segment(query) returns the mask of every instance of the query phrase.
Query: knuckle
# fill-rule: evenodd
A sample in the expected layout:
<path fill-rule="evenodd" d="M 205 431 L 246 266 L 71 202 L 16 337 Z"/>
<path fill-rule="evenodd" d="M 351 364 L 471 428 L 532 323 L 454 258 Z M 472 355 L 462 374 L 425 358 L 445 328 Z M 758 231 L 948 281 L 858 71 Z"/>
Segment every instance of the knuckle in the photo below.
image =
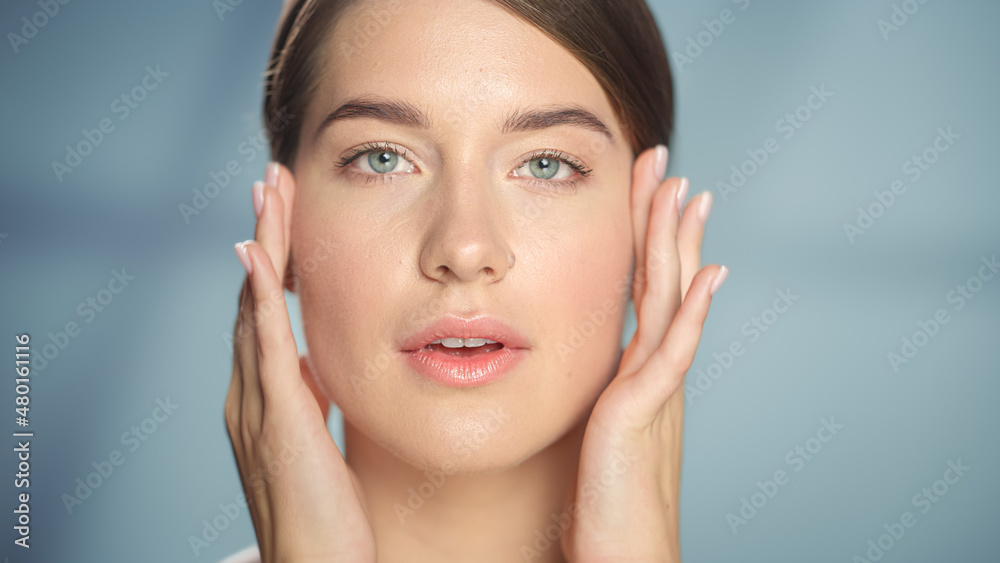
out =
<path fill-rule="evenodd" d="M 671 372 L 674 372 L 682 374 L 687 372 L 690 368 L 693 362 L 693 355 L 686 352 L 668 348 L 665 353 L 666 360 Z"/>

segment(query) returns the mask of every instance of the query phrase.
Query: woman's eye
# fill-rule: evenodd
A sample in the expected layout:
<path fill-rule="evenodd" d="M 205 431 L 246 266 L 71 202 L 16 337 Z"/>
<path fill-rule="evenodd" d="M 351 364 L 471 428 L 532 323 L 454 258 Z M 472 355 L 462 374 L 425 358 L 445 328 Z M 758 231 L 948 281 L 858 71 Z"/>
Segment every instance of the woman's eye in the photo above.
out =
<path fill-rule="evenodd" d="M 385 143 L 366 143 L 362 146 L 352 149 L 349 154 L 340 159 L 335 165 L 341 169 L 348 166 L 362 173 L 366 180 L 370 181 L 374 179 L 390 179 L 395 177 L 392 173 L 400 172 L 407 173 L 416 171 L 416 167 L 407 157 L 408 151 L 386 141 Z"/>
<path fill-rule="evenodd" d="M 561 161 L 548 156 L 544 156 L 539 158 L 534 158 L 521 165 L 518 169 L 514 171 L 518 176 L 524 176 L 536 178 L 540 180 L 561 180 L 568 177 L 573 173 L 573 169 L 566 165 Z"/>
<path fill-rule="evenodd" d="M 356 160 L 358 167 L 363 171 L 376 174 L 387 174 L 395 172 L 408 172 L 413 169 L 413 164 L 397 153 L 392 151 L 384 150 L 375 150 L 358 156 Z"/>
<path fill-rule="evenodd" d="M 341 159 L 335 166 L 342 167 L 350 166 L 361 173 L 363 178 L 368 181 L 396 179 L 398 173 L 406 174 L 417 171 L 415 164 L 408 159 L 406 150 L 387 143 L 367 143 L 363 146 L 352 150 L 350 154 Z M 535 180 L 556 185 L 571 185 L 575 182 L 573 175 L 588 176 L 591 171 L 572 157 L 559 152 L 544 151 L 534 153 L 511 173 L 515 177 L 522 177 L 530 181 Z"/>

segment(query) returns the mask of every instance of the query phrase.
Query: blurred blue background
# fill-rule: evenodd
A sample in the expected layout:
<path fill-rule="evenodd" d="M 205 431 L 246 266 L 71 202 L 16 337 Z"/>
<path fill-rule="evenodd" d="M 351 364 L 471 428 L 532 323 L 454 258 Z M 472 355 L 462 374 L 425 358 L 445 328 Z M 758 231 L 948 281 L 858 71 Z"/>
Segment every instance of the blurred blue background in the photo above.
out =
<path fill-rule="evenodd" d="M 681 531 L 684 561 L 819 561 L 996 562 L 999 501 L 1000 281 L 986 265 L 1000 252 L 999 140 L 1000 3 L 986 1 L 652 1 L 675 74 L 677 122 L 668 174 L 690 176 L 693 191 L 714 190 L 715 204 L 704 244 L 704 261 L 729 265 L 731 276 L 717 295 L 688 381 Z M 31 376 L 31 550 L 13 546 L 16 459 L 10 449 L 1 457 L 5 542 L 0 554 L 17 561 L 214 561 L 255 541 L 249 514 L 244 509 L 197 555 L 188 542 L 242 492 L 221 414 L 231 372 L 230 334 L 243 272 L 231 246 L 253 235 L 250 184 L 263 176 L 267 154 L 238 153 L 242 143 L 261 129 L 262 76 L 280 8 L 278 1 L 243 2 L 220 18 L 211 1 L 67 3 L 24 43 L 11 38 L 41 9 L 36 1 L 15 0 L 0 5 L 4 135 L 0 139 L 0 287 L 5 365 L 12 366 L 16 334 L 30 332 L 35 356 L 52 356 Z M 178 209 L 232 159 L 240 159 L 241 172 L 186 223 Z M 63 499 L 117 448 L 125 459 L 69 514 Z M 57 174 L 52 166 L 106 119 L 99 144 L 74 167 Z M 111 102 L 144 83 L 144 98 L 129 107 Z M 13 374 L 8 370 L 0 401 L 9 410 L 14 402 Z M 154 427 L 151 420 L 158 400 L 178 406 Z M 121 441 L 134 425 L 146 439 Z M 299 332 L 297 302 L 289 293 L 294 325 Z M 943 310 L 947 323 L 927 323 Z M 337 416 L 330 427 L 340 441 Z"/>

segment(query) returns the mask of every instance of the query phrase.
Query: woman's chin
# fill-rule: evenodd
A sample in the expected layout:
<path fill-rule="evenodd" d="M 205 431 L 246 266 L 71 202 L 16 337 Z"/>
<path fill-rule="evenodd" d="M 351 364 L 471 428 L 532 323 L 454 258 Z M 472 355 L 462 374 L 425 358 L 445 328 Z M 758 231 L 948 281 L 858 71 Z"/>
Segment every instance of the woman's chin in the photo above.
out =
<path fill-rule="evenodd" d="M 527 426 L 517 423 L 503 407 L 479 413 L 475 417 L 459 416 L 449 418 L 439 415 L 424 424 L 393 428 L 372 428 L 373 433 L 362 439 L 420 472 L 442 472 L 448 475 L 466 475 L 496 473 L 519 465 L 549 446 L 565 433 L 562 429 L 553 428 L 549 431 L 536 425 Z"/>

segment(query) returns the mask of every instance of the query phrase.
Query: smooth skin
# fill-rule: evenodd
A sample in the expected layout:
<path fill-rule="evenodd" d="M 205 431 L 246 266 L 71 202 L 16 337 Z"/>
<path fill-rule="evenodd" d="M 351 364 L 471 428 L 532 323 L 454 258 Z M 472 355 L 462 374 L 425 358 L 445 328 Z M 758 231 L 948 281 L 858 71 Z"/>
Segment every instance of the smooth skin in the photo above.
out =
<path fill-rule="evenodd" d="M 723 265 L 700 266 L 701 244 L 712 195 L 706 191 L 691 200 L 678 219 L 678 201 L 683 199 L 688 180 L 674 177 L 658 182 L 655 147 L 635 159 L 631 192 L 633 226 L 637 261 L 633 294 L 638 320 L 637 332 L 622 356 L 618 373 L 599 398 L 586 427 L 576 481 L 567 493 L 566 513 L 575 515 L 561 540 L 565 561 L 680 561 L 678 508 L 683 426 L 683 379 L 693 360 L 712 297 L 728 272 Z M 326 428 L 329 403 L 317 388 L 305 358 L 298 356 L 284 298 L 282 273 L 287 265 L 295 187 L 291 173 L 283 166 L 258 192 L 262 202 L 254 239 L 236 246 L 248 273 L 239 301 L 232 380 L 225 406 L 225 419 L 247 497 L 263 561 L 377 561 L 375 537 L 366 512 L 365 494 Z M 610 469 L 615 478 L 596 495 L 593 488 Z M 622 471 L 620 453 L 631 464 Z M 666 151 L 663 147 L 661 166 L 665 169 Z"/>

